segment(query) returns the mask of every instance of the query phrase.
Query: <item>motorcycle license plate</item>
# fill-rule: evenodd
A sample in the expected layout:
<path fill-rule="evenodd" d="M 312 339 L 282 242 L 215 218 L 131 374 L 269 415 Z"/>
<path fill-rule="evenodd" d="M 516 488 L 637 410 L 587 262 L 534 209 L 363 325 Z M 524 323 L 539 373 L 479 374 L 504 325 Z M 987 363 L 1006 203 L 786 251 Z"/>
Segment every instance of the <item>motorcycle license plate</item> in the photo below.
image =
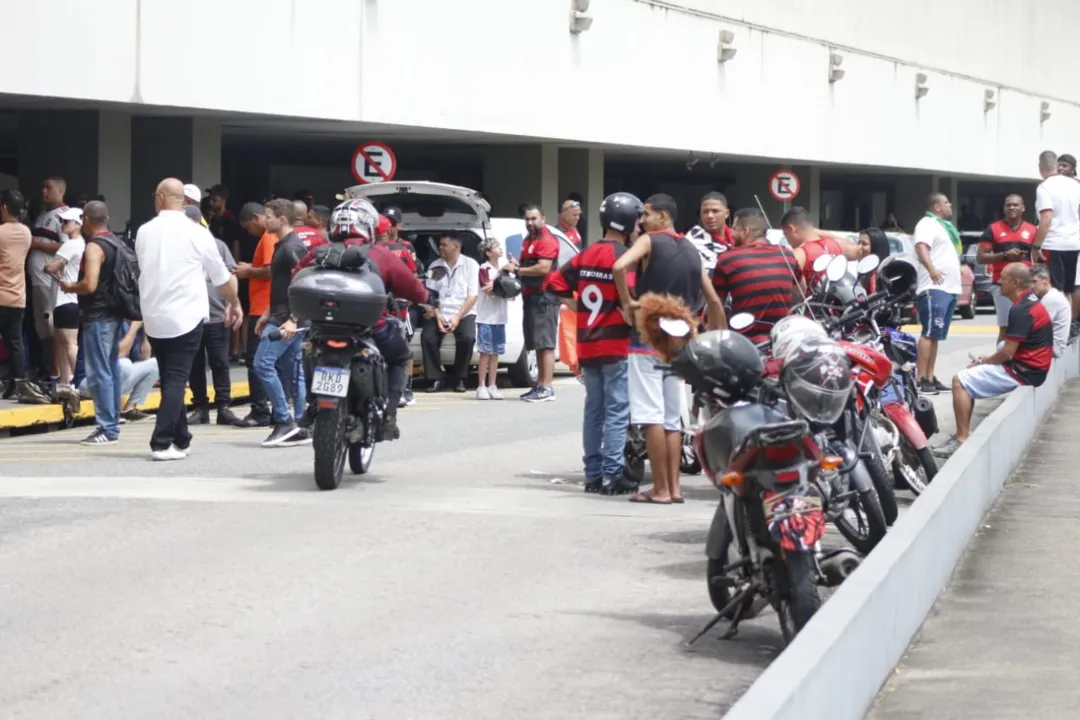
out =
<path fill-rule="evenodd" d="M 342 398 L 347 396 L 350 371 L 344 368 L 315 367 L 313 375 L 311 389 L 312 394 Z"/>

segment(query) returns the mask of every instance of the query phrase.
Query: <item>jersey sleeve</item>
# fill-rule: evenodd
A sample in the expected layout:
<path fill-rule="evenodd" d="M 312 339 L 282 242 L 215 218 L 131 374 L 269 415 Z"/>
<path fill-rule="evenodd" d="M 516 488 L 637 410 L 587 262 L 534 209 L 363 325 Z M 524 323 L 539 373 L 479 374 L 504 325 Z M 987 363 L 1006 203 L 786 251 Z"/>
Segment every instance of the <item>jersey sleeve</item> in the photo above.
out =
<path fill-rule="evenodd" d="M 576 263 L 580 254 L 549 274 L 542 288 L 562 297 L 570 297 L 577 290 L 579 275 Z"/>
<path fill-rule="evenodd" d="M 534 254 L 537 259 L 548 259 L 554 262 L 558 257 L 560 248 L 558 239 L 552 237 L 548 237 L 535 244 Z"/>
<path fill-rule="evenodd" d="M 1014 304 L 1010 310 L 1005 335 L 1006 339 L 1018 342 L 1022 342 L 1028 338 L 1033 328 L 1033 319 L 1028 308 L 1018 304 Z"/>
<path fill-rule="evenodd" d="M 993 229 L 988 225 L 984 230 L 978 241 L 980 246 L 988 250 L 992 250 L 994 244 Z"/>

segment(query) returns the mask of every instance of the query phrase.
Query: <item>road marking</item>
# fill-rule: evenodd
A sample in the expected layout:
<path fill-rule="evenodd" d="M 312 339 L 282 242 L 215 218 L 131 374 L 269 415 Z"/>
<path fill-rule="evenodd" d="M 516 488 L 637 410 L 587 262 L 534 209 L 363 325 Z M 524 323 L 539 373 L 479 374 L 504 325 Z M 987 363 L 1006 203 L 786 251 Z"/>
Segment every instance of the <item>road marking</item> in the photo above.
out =
<path fill-rule="evenodd" d="M 988 326 L 962 325 L 953 323 L 950 327 L 948 335 L 959 334 L 997 336 L 1000 329 L 996 326 Z M 921 325 L 905 325 L 900 328 L 903 332 L 911 334 L 919 334 L 923 331 Z"/>

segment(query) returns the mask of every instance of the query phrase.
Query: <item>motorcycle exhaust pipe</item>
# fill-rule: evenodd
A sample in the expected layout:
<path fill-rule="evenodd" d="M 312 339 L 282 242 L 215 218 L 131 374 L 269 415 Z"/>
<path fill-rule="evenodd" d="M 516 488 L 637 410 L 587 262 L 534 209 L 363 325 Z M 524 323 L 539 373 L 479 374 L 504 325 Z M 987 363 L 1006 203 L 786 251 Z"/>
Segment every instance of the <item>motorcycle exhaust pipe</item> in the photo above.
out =
<path fill-rule="evenodd" d="M 862 556 L 850 549 L 845 548 L 836 550 L 820 561 L 819 566 L 824 577 L 824 583 L 826 587 L 834 587 L 838 586 L 855 571 L 862 561 Z"/>
<path fill-rule="evenodd" d="M 913 414 L 918 424 L 928 439 L 938 432 L 939 428 L 933 404 L 929 398 L 924 397 L 920 397 L 914 402 Z"/>

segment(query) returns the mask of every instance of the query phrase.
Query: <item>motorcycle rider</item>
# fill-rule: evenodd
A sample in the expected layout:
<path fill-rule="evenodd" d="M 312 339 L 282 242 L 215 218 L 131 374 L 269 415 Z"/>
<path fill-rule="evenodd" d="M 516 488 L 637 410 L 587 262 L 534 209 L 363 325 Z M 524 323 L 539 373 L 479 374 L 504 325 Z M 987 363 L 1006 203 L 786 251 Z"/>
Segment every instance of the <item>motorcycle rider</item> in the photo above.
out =
<path fill-rule="evenodd" d="M 394 252 L 373 244 L 379 215 L 371 203 L 362 199 L 351 199 L 342 203 L 334 209 L 328 230 L 332 242 L 352 246 L 367 246 L 367 256 L 379 273 L 388 295 L 417 304 L 429 303 L 429 291 Z M 396 318 L 392 318 L 388 308 L 384 308 L 381 318 L 372 329 L 374 340 L 387 365 L 388 375 L 387 405 L 385 410 L 383 440 L 395 440 L 401 436 L 396 417 L 400 399 L 405 389 L 406 369 L 412 354 Z M 328 243 L 315 240 L 306 255 L 297 265 L 293 274 L 313 265 L 317 247 Z M 313 423 L 316 410 L 315 397 L 308 391 L 308 404 L 300 423 L 302 427 L 309 427 Z"/>

